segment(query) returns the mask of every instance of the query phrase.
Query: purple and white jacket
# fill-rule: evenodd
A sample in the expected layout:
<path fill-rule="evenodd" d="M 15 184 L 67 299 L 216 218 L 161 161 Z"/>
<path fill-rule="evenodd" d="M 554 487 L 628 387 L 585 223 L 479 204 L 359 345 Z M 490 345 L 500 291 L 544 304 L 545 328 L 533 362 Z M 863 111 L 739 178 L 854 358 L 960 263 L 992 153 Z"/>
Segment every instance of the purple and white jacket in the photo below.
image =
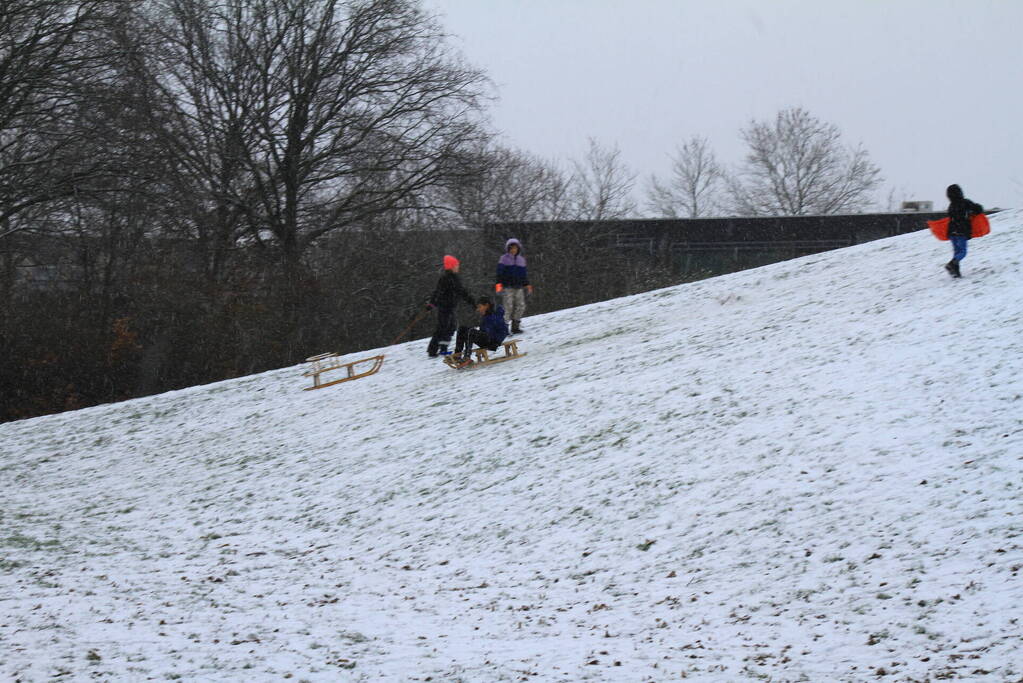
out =
<path fill-rule="evenodd" d="M 497 267 L 496 281 L 506 288 L 521 288 L 529 285 L 526 260 L 522 253 L 522 246 L 518 239 L 511 238 L 506 243 L 506 252 L 500 257 Z M 512 255 L 509 250 L 512 245 L 519 245 L 519 254 Z"/>

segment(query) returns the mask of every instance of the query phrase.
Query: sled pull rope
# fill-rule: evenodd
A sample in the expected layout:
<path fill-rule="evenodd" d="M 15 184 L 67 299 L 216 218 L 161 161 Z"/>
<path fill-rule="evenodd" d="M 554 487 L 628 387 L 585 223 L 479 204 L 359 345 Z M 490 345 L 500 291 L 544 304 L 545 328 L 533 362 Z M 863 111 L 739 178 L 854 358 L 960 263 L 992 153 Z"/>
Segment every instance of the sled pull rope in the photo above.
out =
<path fill-rule="evenodd" d="M 428 308 L 427 310 L 421 311 L 404 329 L 388 346 L 392 346 L 398 343 L 401 339 L 405 337 L 411 329 L 427 315 L 430 311 Z"/>

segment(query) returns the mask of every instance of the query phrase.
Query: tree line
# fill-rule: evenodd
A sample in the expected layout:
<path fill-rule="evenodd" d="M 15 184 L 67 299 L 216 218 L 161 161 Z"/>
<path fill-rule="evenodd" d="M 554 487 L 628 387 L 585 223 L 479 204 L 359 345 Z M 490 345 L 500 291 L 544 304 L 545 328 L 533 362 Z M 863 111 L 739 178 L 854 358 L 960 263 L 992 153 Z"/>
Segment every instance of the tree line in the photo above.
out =
<path fill-rule="evenodd" d="M 485 117 L 493 88 L 484 73 L 457 54 L 439 22 L 413 0 L 22 0 L 0 3 L 0 417 L 1 421 L 92 405 L 279 367 L 324 350 L 347 351 L 383 345 L 413 317 L 436 275 L 440 253 L 459 250 L 488 265 L 468 269 L 472 284 L 487 286 L 492 247 L 467 238 L 466 230 L 495 221 L 606 219 L 635 215 L 635 175 L 623 164 L 619 150 L 591 140 L 585 157 L 563 165 L 502 145 Z M 751 151 L 742 172 L 725 173 L 701 137 L 679 146 L 670 179 L 649 181 L 648 208 L 662 215 L 705 215 L 726 210 L 760 213 L 839 212 L 859 207 L 881 179 L 863 149 L 844 148 L 836 128 L 797 108 L 743 131 Z M 584 302 L 577 265 L 599 259 L 606 272 L 616 273 L 614 295 L 671 283 L 667 274 L 637 268 L 624 257 L 597 250 L 600 234 L 567 237 L 562 255 L 549 255 L 536 312 Z"/>

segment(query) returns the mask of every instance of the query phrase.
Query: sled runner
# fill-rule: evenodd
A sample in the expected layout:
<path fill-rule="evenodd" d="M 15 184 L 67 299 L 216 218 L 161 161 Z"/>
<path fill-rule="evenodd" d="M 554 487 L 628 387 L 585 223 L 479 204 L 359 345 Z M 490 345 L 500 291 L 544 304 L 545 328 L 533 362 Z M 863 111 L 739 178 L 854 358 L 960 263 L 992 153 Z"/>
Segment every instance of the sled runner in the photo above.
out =
<path fill-rule="evenodd" d="M 987 217 L 983 212 L 972 216 L 970 220 L 972 238 L 984 236 L 990 233 L 990 225 Z M 948 241 L 949 218 L 931 221 L 927 221 L 928 226 L 932 232 L 939 240 Z"/>
<path fill-rule="evenodd" d="M 342 354 L 334 352 L 329 352 L 310 357 L 305 360 L 312 364 L 302 375 L 313 377 L 313 385 L 305 390 L 317 389 L 360 378 L 376 373 L 380 368 L 384 359 L 384 355 L 379 355 L 348 362 L 341 362 Z M 429 311 L 419 313 L 388 346 L 392 346 L 398 343 Z M 346 370 L 346 376 L 326 382 L 321 383 L 320 378 L 321 373 L 342 369 Z M 356 367 L 366 365 L 371 363 L 368 367 Z"/>
<path fill-rule="evenodd" d="M 317 389 L 360 378 L 376 373 L 380 368 L 384 359 L 383 355 L 375 356 L 348 362 L 341 362 L 342 356 L 337 353 L 323 353 L 306 359 L 312 366 L 302 374 L 313 378 L 313 386 L 304 388 L 307 390 Z M 346 376 L 326 382 L 321 382 L 320 375 L 326 372 L 345 369 Z"/>
<path fill-rule="evenodd" d="M 492 358 L 489 356 L 490 350 L 483 348 L 477 348 L 472 351 L 475 356 L 475 361 L 465 364 L 456 361 L 450 356 L 444 357 L 444 362 L 451 367 L 457 369 L 461 369 L 493 364 L 521 357 L 527 354 L 523 352 L 521 354 L 517 348 L 517 340 L 503 342 L 504 355 Z"/>

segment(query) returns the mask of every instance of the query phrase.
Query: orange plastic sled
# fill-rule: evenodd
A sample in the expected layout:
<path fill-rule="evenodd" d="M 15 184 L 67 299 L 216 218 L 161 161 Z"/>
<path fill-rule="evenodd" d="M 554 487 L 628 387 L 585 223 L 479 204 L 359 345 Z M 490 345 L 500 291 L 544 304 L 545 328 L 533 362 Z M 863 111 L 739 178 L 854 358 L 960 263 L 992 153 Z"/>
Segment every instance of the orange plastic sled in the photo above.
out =
<path fill-rule="evenodd" d="M 990 225 L 987 216 L 982 213 L 971 216 L 971 237 L 974 238 L 984 236 L 990 233 Z M 947 241 L 950 218 L 945 218 L 940 220 L 928 221 L 928 226 L 934 235 L 940 240 Z"/>

